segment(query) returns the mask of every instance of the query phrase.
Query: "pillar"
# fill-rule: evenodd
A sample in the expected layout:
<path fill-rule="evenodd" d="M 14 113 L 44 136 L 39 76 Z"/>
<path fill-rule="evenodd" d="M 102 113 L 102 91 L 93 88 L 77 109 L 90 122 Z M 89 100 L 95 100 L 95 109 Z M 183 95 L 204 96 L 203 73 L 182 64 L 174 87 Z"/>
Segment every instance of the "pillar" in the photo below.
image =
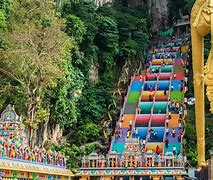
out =
<path fill-rule="evenodd" d="M 153 176 L 153 178 L 152 176 L 153 180 L 160 180 L 160 176 Z"/>
<path fill-rule="evenodd" d="M 78 180 L 89 180 L 89 177 L 87 176 L 83 176 Z"/>
<path fill-rule="evenodd" d="M 213 150 L 210 150 L 209 152 L 210 156 L 208 168 L 208 179 L 213 179 Z"/>
<path fill-rule="evenodd" d="M 178 176 L 177 175 L 176 180 L 183 180 L 183 177 L 182 176 Z"/>

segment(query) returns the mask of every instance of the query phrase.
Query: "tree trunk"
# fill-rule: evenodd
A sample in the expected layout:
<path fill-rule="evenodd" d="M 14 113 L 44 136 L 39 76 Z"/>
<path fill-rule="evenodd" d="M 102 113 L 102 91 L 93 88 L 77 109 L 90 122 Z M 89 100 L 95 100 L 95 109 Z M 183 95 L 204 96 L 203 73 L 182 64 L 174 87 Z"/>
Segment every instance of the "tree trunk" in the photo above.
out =
<path fill-rule="evenodd" d="M 35 94 L 38 94 L 37 91 L 35 93 L 31 93 L 31 95 L 29 97 L 28 114 L 28 119 L 29 123 L 28 130 L 28 145 L 31 147 L 35 145 L 36 139 L 36 135 L 35 130 L 33 130 L 32 126 L 35 120 L 35 118 L 36 108 L 40 98 L 39 97 L 39 96 Z"/>

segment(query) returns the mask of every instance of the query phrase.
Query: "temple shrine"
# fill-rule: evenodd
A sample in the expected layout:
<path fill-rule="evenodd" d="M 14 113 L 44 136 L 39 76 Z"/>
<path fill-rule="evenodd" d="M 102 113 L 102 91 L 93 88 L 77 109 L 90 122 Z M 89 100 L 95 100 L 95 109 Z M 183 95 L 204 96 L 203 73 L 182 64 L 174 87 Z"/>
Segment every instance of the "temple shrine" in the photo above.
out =
<path fill-rule="evenodd" d="M 213 0 L 196 0 L 191 13 L 191 19 L 187 16 L 183 16 L 181 20 L 177 21 L 174 26 L 179 37 L 173 37 L 173 27 L 165 31 L 157 34 L 167 36 L 163 38 L 157 37 L 153 44 L 132 75 L 120 114 L 117 120 L 108 152 L 105 154 L 94 152 L 87 156 L 83 156 L 81 160 L 81 167 L 75 171 L 75 174 L 66 169 L 66 163 L 67 157 L 57 152 L 37 147 L 30 147 L 27 145 L 25 128 L 22 117 L 17 115 L 14 108 L 9 104 L 2 113 L 0 119 L 0 180 L 12 179 L 27 180 L 31 179 L 34 180 L 70 179 L 91 180 L 96 179 L 107 180 L 183 180 L 188 174 L 186 167 L 187 158 L 184 150 L 185 118 L 187 114 L 186 104 L 191 105 L 195 105 L 195 120 L 197 140 L 198 164 L 200 174 L 199 179 L 213 179 L 213 151 L 210 152 L 211 157 L 207 163 L 205 153 L 205 108 L 204 83 L 207 87 L 207 96 L 210 102 L 211 109 L 210 110 L 213 114 L 213 67 L 211 62 L 213 58 L 212 46 L 205 67 L 204 64 L 204 37 L 211 32 L 211 43 L 213 43 Z M 188 91 L 188 81 L 189 71 L 187 68 L 187 64 L 193 65 L 194 81 L 194 97 L 188 101 L 184 94 Z M 189 52 L 192 51 L 192 61 L 190 63 Z M 191 40 L 188 34 L 191 30 Z M 187 178 L 188 179 L 196 179 L 198 178 Z"/>
<path fill-rule="evenodd" d="M 69 179 L 73 176 L 72 172 L 66 169 L 66 157 L 63 155 L 55 151 L 47 150 L 44 148 L 38 148 L 36 145 L 33 149 L 27 145 L 26 138 L 25 126 L 23 123 L 22 117 L 17 115 L 14 108 L 10 105 L 8 105 L 1 115 L 0 124 L 0 179 L 5 180 L 14 179 L 18 179 L 22 180 L 27 179 L 27 180 L 31 179 L 35 180 L 46 179 L 50 180 L 51 179 Z"/>

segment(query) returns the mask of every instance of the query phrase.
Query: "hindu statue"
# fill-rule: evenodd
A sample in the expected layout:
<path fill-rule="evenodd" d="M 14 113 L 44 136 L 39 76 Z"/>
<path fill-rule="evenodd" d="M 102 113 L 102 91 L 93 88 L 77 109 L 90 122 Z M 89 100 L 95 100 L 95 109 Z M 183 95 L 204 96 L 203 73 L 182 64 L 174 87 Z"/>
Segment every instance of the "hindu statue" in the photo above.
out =
<path fill-rule="evenodd" d="M 210 111 L 213 113 L 213 52 L 211 47 L 210 53 L 205 66 L 204 65 L 204 38 L 207 34 L 211 33 L 211 45 L 213 42 L 213 0 L 196 0 L 196 1 L 192 9 L 191 16 L 191 25 L 192 47 L 193 73 L 194 73 L 194 92 L 196 100 L 195 102 L 196 120 L 197 141 L 198 153 L 198 165 L 201 167 L 206 165 L 205 158 L 205 109 L 204 105 L 205 103 L 204 88 L 204 84 L 207 86 L 206 93 L 211 105 Z"/>

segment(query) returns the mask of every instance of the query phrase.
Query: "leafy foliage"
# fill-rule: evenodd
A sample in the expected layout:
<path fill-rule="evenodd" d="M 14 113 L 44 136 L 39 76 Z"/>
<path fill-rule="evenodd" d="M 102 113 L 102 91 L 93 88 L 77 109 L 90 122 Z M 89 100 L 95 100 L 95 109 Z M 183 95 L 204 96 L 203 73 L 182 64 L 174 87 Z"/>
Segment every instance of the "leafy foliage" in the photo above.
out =
<path fill-rule="evenodd" d="M 0 108 L 3 108 L 9 102 L 15 104 L 20 112 L 31 112 L 33 106 L 34 114 L 31 114 L 35 122 L 30 125 L 36 129 L 39 124 L 47 119 L 49 128 L 55 124 L 59 124 L 63 130 L 63 135 L 71 145 L 65 144 L 54 148 L 70 156 L 69 167 L 77 167 L 81 156 L 92 152 L 96 147 L 93 143 L 94 141 L 103 142 L 102 129 L 101 125 L 105 119 L 107 121 L 108 105 L 112 103 L 112 93 L 116 86 L 119 74 L 127 58 L 131 58 L 132 64 L 137 64 L 149 43 L 148 27 L 149 18 L 148 11 L 141 7 L 136 9 L 105 6 L 97 8 L 92 0 L 82 0 L 78 1 L 68 0 L 65 1 L 57 0 L 55 4 L 56 9 L 60 11 L 56 13 L 51 0 L 43 1 L 24 0 L 24 1 L 13 0 L 11 5 L 7 3 L 3 6 L 0 2 L 0 33 L 5 35 L 1 37 L 0 45 L 1 61 L 0 69 L 2 73 L 0 75 Z M 94 84 L 92 77 L 92 73 L 96 73 L 95 77 L 97 79 Z M 93 66 L 97 67 L 97 73 L 92 69 Z"/>
<path fill-rule="evenodd" d="M 68 48 L 71 48 L 71 40 L 61 29 L 63 25 L 63 21 L 57 17 L 50 1 L 42 1 L 38 2 L 32 1 L 21 1 L 23 2 L 13 1 L 13 7 L 8 15 L 7 24 L 8 29 L 2 29 L 0 32 L 2 41 L 6 45 L 0 49 L 1 63 L 0 71 L 13 81 L 18 83 L 19 88 L 26 97 L 28 96 L 26 104 L 28 109 L 28 118 L 33 122 L 35 118 L 35 106 L 39 103 L 41 95 L 45 91 L 47 87 L 55 87 L 57 79 L 63 76 L 63 72 L 60 65 L 65 63 L 64 58 L 63 58 Z M 29 11 L 34 8 L 36 10 Z"/>

